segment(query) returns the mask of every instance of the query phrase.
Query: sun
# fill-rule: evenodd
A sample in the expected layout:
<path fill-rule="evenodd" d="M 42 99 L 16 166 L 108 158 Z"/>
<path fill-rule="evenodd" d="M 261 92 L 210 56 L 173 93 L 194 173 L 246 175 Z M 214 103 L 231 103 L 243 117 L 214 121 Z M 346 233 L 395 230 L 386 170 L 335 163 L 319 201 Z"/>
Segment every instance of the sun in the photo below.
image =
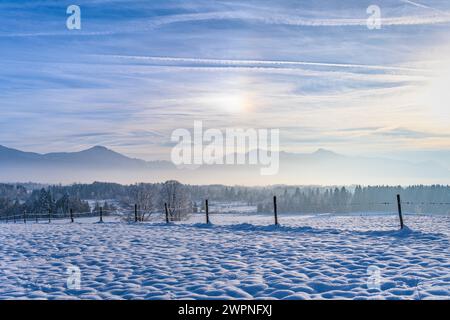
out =
<path fill-rule="evenodd" d="M 213 98 L 213 102 L 214 106 L 218 108 L 219 111 L 221 111 L 233 114 L 245 113 L 251 111 L 251 103 L 250 99 L 246 96 L 242 94 L 230 94 L 228 95 L 220 95 Z"/>
<path fill-rule="evenodd" d="M 426 108 L 425 110 L 434 121 L 443 122 L 450 126 L 450 60 L 446 63 L 442 64 L 439 70 L 435 70 L 419 95 L 419 102 Z"/>

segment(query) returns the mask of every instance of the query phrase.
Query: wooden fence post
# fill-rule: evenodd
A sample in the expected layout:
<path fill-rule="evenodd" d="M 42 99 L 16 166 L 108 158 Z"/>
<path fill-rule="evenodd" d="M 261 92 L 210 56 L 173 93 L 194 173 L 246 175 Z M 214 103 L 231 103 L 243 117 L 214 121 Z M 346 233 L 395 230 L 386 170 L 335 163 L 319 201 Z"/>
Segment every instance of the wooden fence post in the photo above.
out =
<path fill-rule="evenodd" d="M 402 212 L 401 201 L 400 194 L 397 194 L 398 213 L 399 214 L 400 224 L 401 229 L 405 228 L 404 227 Z"/>
<path fill-rule="evenodd" d="M 23 219 L 25 225 L 26 223 L 26 211 L 24 211 L 23 215 Z"/>
<path fill-rule="evenodd" d="M 16 223 L 16 215 L 14 212 L 13 217 L 14 223 Z"/>
<path fill-rule="evenodd" d="M 48 220 L 49 218 L 49 223 L 51 223 L 51 209 L 49 209 Z"/>
<path fill-rule="evenodd" d="M 167 203 L 163 204 L 165 205 L 165 213 L 166 221 L 167 225 L 169 223 L 169 219 L 168 208 Z"/>
<path fill-rule="evenodd" d="M 137 210 L 138 212 L 137 205 L 138 204 L 135 204 L 134 208 L 135 218 L 135 222 L 138 222 L 138 213 Z"/>
<path fill-rule="evenodd" d="M 206 219 L 206 223 L 208 224 L 210 223 L 209 216 L 209 203 L 207 199 L 205 201 L 205 207 Z"/>
<path fill-rule="evenodd" d="M 100 221 L 98 222 L 103 222 L 103 207 L 100 207 Z"/>
<path fill-rule="evenodd" d="M 70 209 L 70 215 L 71 223 L 73 223 L 74 222 L 73 209 Z"/>
<path fill-rule="evenodd" d="M 278 221 L 277 208 L 277 198 L 275 195 L 273 198 L 274 213 L 275 225 L 278 225 Z"/>

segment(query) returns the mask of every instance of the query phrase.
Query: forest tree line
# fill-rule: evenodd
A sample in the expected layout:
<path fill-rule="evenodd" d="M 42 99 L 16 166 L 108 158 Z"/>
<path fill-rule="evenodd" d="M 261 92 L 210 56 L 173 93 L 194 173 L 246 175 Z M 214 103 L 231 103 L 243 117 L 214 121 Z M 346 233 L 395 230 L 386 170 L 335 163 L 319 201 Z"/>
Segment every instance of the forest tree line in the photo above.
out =
<path fill-rule="evenodd" d="M 144 216 L 163 211 L 166 202 L 170 215 L 174 220 L 182 219 L 185 214 L 203 210 L 203 199 L 209 199 L 210 203 L 219 202 L 237 202 L 256 207 L 258 212 L 273 212 L 273 195 L 277 196 L 279 212 L 308 213 L 381 212 L 396 211 L 396 195 L 400 193 L 405 212 L 450 214 L 450 186 L 438 185 L 427 186 L 421 185 L 405 187 L 393 186 L 318 187 L 304 186 L 285 186 L 251 187 L 212 185 L 204 186 L 184 185 L 176 181 L 168 181 L 164 183 L 145 183 L 129 185 L 97 182 L 90 184 L 54 185 L 29 188 L 28 184 L 0 184 L 0 216 L 24 213 L 42 213 L 67 214 L 71 208 L 76 213 L 98 211 L 100 206 L 107 212 L 117 210 L 133 210 L 135 203 Z M 119 209 L 106 201 L 113 200 L 119 204 Z M 88 200 L 96 202 L 94 207 L 89 205 Z"/>

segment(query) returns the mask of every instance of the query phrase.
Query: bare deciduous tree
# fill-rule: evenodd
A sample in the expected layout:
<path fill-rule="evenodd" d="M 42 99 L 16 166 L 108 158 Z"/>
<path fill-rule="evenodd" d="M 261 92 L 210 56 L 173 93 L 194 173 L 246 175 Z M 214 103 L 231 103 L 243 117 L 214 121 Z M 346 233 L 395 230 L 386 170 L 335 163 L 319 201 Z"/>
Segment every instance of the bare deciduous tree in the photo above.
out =
<path fill-rule="evenodd" d="M 180 221 L 187 218 L 188 214 L 192 212 L 192 204 L 188 193 L 184 185 L 179 182 L 174 180 L 171 180 L 164 183 L 161 188 L 160 195 L 161 207 L 164 207 L 164 203 L 167 203 L 169 213 L 169 217 L 171 221 Z"/>
<path fill-rule="evenodd" d="M 151 184 L 147 184 L 141 183 L 142 184 L 137 184 L 133 186 L 133 198 L 134 204 L 136 204 L 138 208 L 138 218 L 141 222 L 147 219 L 153 214 L 156 213 L 160 210 L 159 205 L 159 193 L 156 185 Z"/>

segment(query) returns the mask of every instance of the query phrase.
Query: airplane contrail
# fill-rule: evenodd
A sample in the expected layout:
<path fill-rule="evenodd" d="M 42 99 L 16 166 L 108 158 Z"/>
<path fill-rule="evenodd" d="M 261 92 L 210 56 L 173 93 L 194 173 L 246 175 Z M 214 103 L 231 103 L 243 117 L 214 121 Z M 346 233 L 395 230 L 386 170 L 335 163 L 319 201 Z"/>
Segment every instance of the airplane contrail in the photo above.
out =
<path fill-rule="evenodd" d="M 450 14 L 446 12 L 429 6 L 413 1 L 409 0 L 399 0 L 404 3 L 405 3 L 421 8 L 432 10 L 441 14 L 448 15 Z"/>
<path fill-rule="evenodd" d="M 315 66 L 324 67 L 347 68 L 354 68 L 372 70 L 410 71 L 417 72 L 423 72 L 429 70 L 416 68 L 392 66 L 372 65 L 359 64 L 337 63 L 319 62 L 297 61 L 266 60 L 242 60 L 220 59 L 191 58 L 181 57 L 171 57 L 149 56 L 119 55 L 93 55 L 95 56 L 108 57 L 122 59 L 127 59 L 148 61 L 161 62 L 194 63 L 192 64 L 209 64 L 218 65 L 239 66 L 260 65 L 281 66 Z"/>

